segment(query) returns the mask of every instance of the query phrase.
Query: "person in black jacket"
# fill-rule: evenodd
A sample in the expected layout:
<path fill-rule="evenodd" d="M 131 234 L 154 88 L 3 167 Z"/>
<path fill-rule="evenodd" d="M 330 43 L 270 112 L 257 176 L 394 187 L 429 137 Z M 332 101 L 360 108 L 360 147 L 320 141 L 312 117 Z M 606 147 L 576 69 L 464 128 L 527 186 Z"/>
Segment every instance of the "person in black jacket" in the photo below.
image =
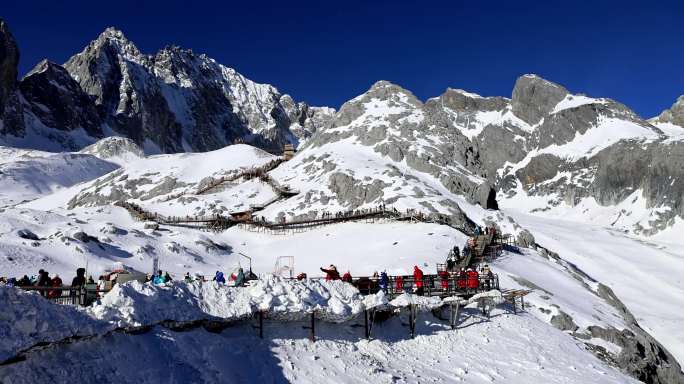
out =
<path fill-rule="evenodd" d="M 17 286 L 21 286 L 19 287 L 26 286 L 31 286 L 31 282 L 29 277 L 26 275 L 25 275 L 17 282 Z"/>
<path fill-rule="evenodd" d="M 51 280 L 48 272 L 42 269 L 40 270 L 39 271 L 39 275 L 38 280 L 36 284 L 36 286 L 41 287 L 49 287 L 51 284 Z M 41 295 L 45 296 L 47 295 L 47 291 L 41 291 Z"/>
<path fill-rule="evenodd" d="M 76 277 L 73 278 L 71 285 L 73 287 L 79 287 L 85 285 L 86 281 L 85 276 L 85 268 L 78 268 L 76 271 Z"/>

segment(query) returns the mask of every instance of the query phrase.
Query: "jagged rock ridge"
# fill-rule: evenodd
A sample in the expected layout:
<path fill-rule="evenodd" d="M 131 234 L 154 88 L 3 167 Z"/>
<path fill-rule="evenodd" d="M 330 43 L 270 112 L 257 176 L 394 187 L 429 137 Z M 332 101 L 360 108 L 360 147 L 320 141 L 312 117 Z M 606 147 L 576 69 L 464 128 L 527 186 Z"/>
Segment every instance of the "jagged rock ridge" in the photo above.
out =
<path fill-rule="evenodd" d="M 310 106 L 302 102 L 296 102 L 288 95 L 282 94 L 273 86 L 253 82 L 232 69 L 219 64 L 205 55 L 171 46 L 163 49 L 154 55 L 143 54 L 119 30 L 108 28 L 81 52 L 70 59 L 62 66 L 46 61 L 40 63 L 20 81 L 16 82 L 17 47 L 4 22 L 0 31 L 4 61 L 0 65 L 0 101 L 3 124 L 1 143 L 22 147 L 37 147 L 48 150 L 78 150 L 111 133 L 130 138 L 151 153 L 166 153 L 214 150 L 236 142 L 244 142 L 278 153 L 287 142 L 298 146 L 329 120 L 335 111 L 331 108 Z"/>

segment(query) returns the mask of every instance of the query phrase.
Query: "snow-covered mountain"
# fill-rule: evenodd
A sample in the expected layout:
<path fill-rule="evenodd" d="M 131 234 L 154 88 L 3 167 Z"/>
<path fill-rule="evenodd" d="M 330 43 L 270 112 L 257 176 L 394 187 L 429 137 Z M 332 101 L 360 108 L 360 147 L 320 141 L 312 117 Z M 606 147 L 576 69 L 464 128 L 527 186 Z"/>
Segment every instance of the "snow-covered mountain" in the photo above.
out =
<path fill-rule="evenodd" d="M 357 361 L 373 355 L 374 378 L 387 379 L 384 370 L 394 372 L 406 381 L 425 381 L 409 373 L 417 357 L 405 351 L 412 347 L 436 358 L 425 346 L 434 343 L 475 342 L 485 351 L 478 358 L 496 360 L 495 351 L 521 354 L 520 366 L 497 366 L 500 371 L 475 382 L 498 379 L 514 382 L 588 381 L 587 371 L 599 376 L 598 382 L 631 382 L 625 374 L 644 382 L 677 383 L 684 381 L 677 359 L 684 360 L 684 333 L 680 326 L 684 292 L 678 279 L 684 271 L 683 243 L 676 235 L 684 215 L 684 137 L 682 99 L 655 119 L 645 120 L 617 101 L 577 94 L 535 75 L 523 75 L 516 81 L 510 97 L 485 97 L 449 87 L 442 95 L 423 101 L 398 85 L 381 80 L 337 110 L 298 103 L 269 85 L 255 83 L 205 56 L 170 46 L 153 55 L 142 54 L 119 30 L 109 29 L 62 66 L 43 60 L 19 82 L 16 77 L 18 49 L 5 23 L 0 22 L 0 144 L 0 220 L 0 276 L 31 274 L 41 267 L 68 277 L 83 264 L 95 275 L 115 265 L 148 272 L 154 258 L 177 278 L 189 270 L 211 276 L 215 270 L 231 270 L 246 261 L 240 254 L 251 255 L 255 272 L 270 273 L 279 255 L 296 255 L 296 271 L 317 275 L 319 266 L 333 263 L 359 277 L 383 269 L 392 274 L 410 274 L 413 265 L 422 265 L 431 273 L 454 245 L 462 246 L 474 226 L 493 225 L 517 239 L 523 252 L 506 254 L 493 264 L 505 287 L 531 289 L 529 313 L 517 318 L 505 313 L 485 324 L 489 339 L 479 340 L 481 324 L 474 315 L 461 333 L 449 334 L 436 319 L 424 322 L 425 329 L 439 329 L 414 342 L 395 343 L 400 321 L 386 326 L 387 341 L 332 340 L 319 349 L 331 354 L 350 354 L 343 365 L 353 368 L 334 372 L 342 381 L 357 380 L 369 367 Z M 252 209 L 259 220 L 275 221 L 322 217 L 327 213 L 365 211 L 384 205 L 400 211 L 422 211 L 433 222 L 354 222 L 277 235 L 246 226 L 215 233 L 192 227 L 137 221 L 121 203 L 128 202 L 160 218 L 220 216 Z M 336 376 L 316 374 L 316 355 L 300 340 L 272 346 L 285 366 L 269 372 L 296 381 L 308 373 L 322 381 Z M 164 289 L 129 286 L 119 293 L 123 312 L 168 315 Z M 468 379 L 488 366 L 472 361 L 448 375 L 450 364 L 441 360 L 427 380 Z M 46 352 L 38 359 L 0 371 L 27 377 L 60 360 L 59 353 Z M 102 340 L 113 341 L 127 351 L 138 345 L 129 338 L 109 335 L 69 352 L 84 355 L 100 353 Z M 152 366 L 197 366 L 198 361 L 188 356 L 163 355 L 148 361 Z M 401 353 L 408 370 L 378 357 L 378 351 Z M 287 161 L 276 155 L 285 143 L 295 143 L 297 154 Z M 141 345 L 157 346 L 168 330 L 157 328 Z M 106 318 L 85 319 L 88 329 L 106 326 Z M 191 341 L 180 338 L 170 349 L 194 348 Z M 96 368 L 86 365 L 69 369 L 87 376 Z M 277 330 L 284 340 L 298 339 L 291 331 Z M 199 330 L 191 333 L 219 349 Z M 200 310 L 187 308 L 178 321 Z M 220 291 L 211 297 L 232 297 L 233 293 Z M 658 279 L 644 292 L 644 280 Z M 310 363 L 296 356 L 314 354 Z M 185 295 L 185 285 L 171 287 Z M 150 296 L 143 306 L 134 300 Z"/>
<path fill-rule="evenodd" d="M 271 85 L 256 83 L 204 55 L 172 46 L 167 47 L 152 55 L 144 54 L 118 30 L 109 28 L 62 66 L 46 61 L 41 62 L 20 81 L 16 80 L 16 61 L 10 53 L 18 54 L 17 46 L 3 21 L 0 39 L 8 53 L 3 65 L 1 102 L 8 105 L 0 140 L 10 145 L 51 150 L 77 150 L 105 136 L 118 135 L 130 138 L 143 147 L 147 153 L 165 153 L 214 150 L 236 142 L 245 142 L 279 153 L 287 142 L 296 145 L 305 141 L 335 113 L 331 108 L 310 106 L 278 91 Z"/>

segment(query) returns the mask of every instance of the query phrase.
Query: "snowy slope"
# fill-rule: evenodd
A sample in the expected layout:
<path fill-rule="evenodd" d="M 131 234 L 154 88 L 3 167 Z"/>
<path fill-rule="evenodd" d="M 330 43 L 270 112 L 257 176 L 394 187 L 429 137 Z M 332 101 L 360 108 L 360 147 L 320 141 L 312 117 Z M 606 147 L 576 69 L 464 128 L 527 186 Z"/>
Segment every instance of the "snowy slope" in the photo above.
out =
<path fill-rule="evenodd" d="M 103 160 L 91 155 L 63 153 L 54 154 L 45 152 L 16 150 L 8 147 L 0 147 L 0 205 L 13 204 L 30 200 L 47 195 L 82 182 L 89 181 L 100 176 L 113 171 L 118 168 L 116 164 Z"/>
<path fill-rule="evenodd" d="M 258 340 L 249 326 L 232 327 L 217 335 L 201 329 L 180 333 L 162 329 L 138 336 L 114 335 L 55 350 L 42 351 L 25 362 L 0 369 L 0 375 L 16 377 L 15 383 L 34 382 L 48 369 L 54 381 L 65 381 L 74 376 L 105 380 L 115 377 L 121 382 L 152 383 L 212 382 L 235 383 L 249 382 L 298 383 L 345 382 L 412 383 L 437 382 L 458 382 L 487 383 L 500 380 L 512 383 L 545 382 L 550 383 L 584 382 L 607 383 L 633 383 L 638 382 L 604 364 L 562 333 L 529 316 L 499 314 L 488 323 L 474 314 L 459 331 L 446 331 L 443 326 L 426 320 L 419 321 L 418 330 L 422 334 L 413 340 L 405 339 L 407 330 L 396 320 L 377 326 L 377 341 L 359 340 L 359 330 L 347 327 L 319 325 L 318 332 L 320 340 L 313 344 L 305 338 L 299 325 L 277 326 L 266 325 L 266 340 Z M 63 370 L 49 370 L 58 364 Z"/>
<path fill-rule="evenodd" d="M 593 277 L 610 286 L 634 314 L 640 325 L 665 345 L 679 361 L 684 361 L 684 333 L 681 328 L 682 316 L 680 309 L 684 295 L 682 280 L 684 273 L 684 254 L 680 243 L 670 243 L 651 240 L 644 241 L 607 228 L 590 224 L 579 225 L 575 222 L 558 219 L 545 219 L 514 212 L 507 212 L 512 215 L 523 225 L 533 231 L 538 243 L 560 254 Z"/>

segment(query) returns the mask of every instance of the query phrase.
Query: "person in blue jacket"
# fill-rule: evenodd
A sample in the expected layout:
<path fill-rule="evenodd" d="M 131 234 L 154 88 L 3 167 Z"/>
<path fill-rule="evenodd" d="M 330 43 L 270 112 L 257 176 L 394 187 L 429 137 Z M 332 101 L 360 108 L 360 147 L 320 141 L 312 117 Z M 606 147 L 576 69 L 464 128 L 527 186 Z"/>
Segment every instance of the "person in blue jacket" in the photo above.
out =
<path fill-rule="evenodd" d="M 220 284 L 225 284 L 226 282 L 223 272 L 217 271 L 216 272 L 215 276 L 213 280 L 218 282 Z"/>
<path fill-rule="evenodd" d="M 153 280 L 152 281 L 154 285 L 157 285 L 165 283 L 165 280 L 161 270 L 159 270 L 156 275 L 153 276 Z"/>
<path fill-rule="evenodd" d="M 384 293 L 387 293 L 387 291 L 389 283 L 389 279 L 387 273 L 384 271 L 383 271 L 380 276 L 379 287 Z"/>

